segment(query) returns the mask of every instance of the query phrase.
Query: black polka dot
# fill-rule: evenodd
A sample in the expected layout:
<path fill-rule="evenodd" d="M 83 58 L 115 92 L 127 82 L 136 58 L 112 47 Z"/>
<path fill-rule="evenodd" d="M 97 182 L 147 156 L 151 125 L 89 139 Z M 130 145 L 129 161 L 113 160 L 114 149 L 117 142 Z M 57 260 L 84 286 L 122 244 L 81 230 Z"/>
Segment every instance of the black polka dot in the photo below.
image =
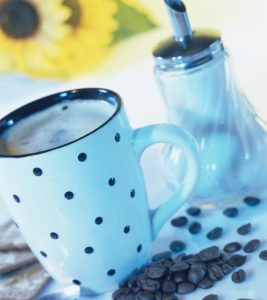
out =
<path fill-rule="evenodd" d="M 135 189 L 132 189 L 130 193 L 131 198 L 134 198 L 136 194 L 136 193 Z"/>
<path fill-rule="evenodd" d="M 81 285 L 81 282 L 79 280 L 75 279 L 71 282 L 73 282 L 73 284 L 77 285 Z"/>
<path fill-rule="evenodd" d="M 95 250 L 91 247 L 86 247 L 84 250 L 85 253 L 88 254 L 92 254 L 94 251 Z"/>
<path fill-rule="evenodd" d="M 51 234 L 50 232 L 50 237 L 53 239 L 58 239 L 59 237 L 57 233 L 53 232 Z"/>
<path fill-rule="evenodd" d="M 107 273 L 108 276 L 114 276 L 116 272 L 114 269 L 110 269 Z"/>
<path fill-rule="evenodd" d="M 114 178 L 110 178 L 108 183 L 109 183 L 110 186 L 114 186 L 116 182 L 116 179 Z"/>
<path fill-rule="evenodd" d="M 20 203 L 20 199 L 17 195 L 13 195 L 13 197 L 15 201 L 15 202 Z"/>
<path fill-rule="evenodd" d="M 34 168 L 33 171 L 34 175 L 37 176 L 41 176 L 43 173 L 42 169 L 38 168 Z"/>
<path fill-rule="evenodd" d="M 68 106 L 66 105 L 65 104 L 62 108 L 63 111 L 68 109 Z"/>
<path fill-rule="evenodd" d="M 115 140 L 116 142 L 120 142 L 120 140 L 121 138 L 119 133 L 118 132 L 115 136 Z"/>
<path fill-rule="evenodd" d="M 124 232 L 126 234 L 128 234 L 130 231 L 130 227 L 128 224 L 126 227 L 125 225 Z"/>
<path fill-rule="evenodd" d="M 70 200 L 74 198 L 74 193 L 70 191 L 69 191 L 64 194 L 66 195 L 64 195 L 67 200 Z"/>
<path fill-rule="evenodd" d="M 81 153 L 78 155 L 78 159 L 81 163 L 82 162 L 86 161 L 87 157 L 86 153 Z"/>
<path fill-rule="evenodd" d="M 137 248 L 137 252 L 140 253 L 142 249 L 142 244 L 139 244 Z"/>
<path fill-rule="evenodd" d="M 102 224 L 103 220 L 103 218 L 102 217 L 98 217 L 95 219 L 95 223 L 98 225 Z"/>
<path fill-rule="evenodd" d="M 40 251 L 40 254 L 44 257 L 45 257 L 46 259 L 47 255 L 44 251 Z"/>

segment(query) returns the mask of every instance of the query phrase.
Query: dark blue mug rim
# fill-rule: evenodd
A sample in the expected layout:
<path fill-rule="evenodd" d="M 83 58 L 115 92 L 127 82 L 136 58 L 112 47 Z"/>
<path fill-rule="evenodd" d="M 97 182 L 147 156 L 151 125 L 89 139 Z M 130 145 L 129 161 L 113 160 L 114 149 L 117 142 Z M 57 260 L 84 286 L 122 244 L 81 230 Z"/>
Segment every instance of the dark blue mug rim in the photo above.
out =
<path fill-rule="evenodd" d="M 94 133 L 111 121 L 119 112 L 121 110 L 122 102 L 121 97 L 115 92 L 111 90 L 103 88 L 78 88 L 65 91 L 58 92 L 38 99 L 30 102 L 16 109 L 4 117 L 0 121 L 0 137 L 4 132 L 4 131 L 16 124 L 20 120 L 24 119 L 33 114 L 39 112 L 56 104 L 60 103 L 64 103 L 64 101 L 86 100 L 104 100 L 111 103 L 111 101 L 116 102 L 116 109 L 112 115 L 102 124 L 98 127 L 84 135 L 72 141 L 56 147 L 50 148 L 46 150 L 16 155 L 12 154 L 0 153 L 0 158 L 19 158 L 37 155 L 49 152 L 57 149 L 62 148 L 81 140 Z"/>

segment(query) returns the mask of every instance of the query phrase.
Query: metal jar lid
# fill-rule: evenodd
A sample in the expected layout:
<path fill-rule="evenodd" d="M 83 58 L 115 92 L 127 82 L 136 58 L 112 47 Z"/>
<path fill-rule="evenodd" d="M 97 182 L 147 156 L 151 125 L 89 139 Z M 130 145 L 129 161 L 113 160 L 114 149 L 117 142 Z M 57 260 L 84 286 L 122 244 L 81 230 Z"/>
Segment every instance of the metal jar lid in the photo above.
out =
<path fill-rule="evenodd" d="M 185 5 L 179 0 L 164 0 L 170 19 L 174 33 L 173 37 L 167 39 L 159 43 L 153 51 L 153 55 L 155 58 L 157 66 L 163 69 L 168 69 L 187 70 L 201 65 L 213 59 L 223 52 L 224 48 L 222 43 L 220 34 L 217 30 L 199 29 L 192 31 L 186 11 Z"/>

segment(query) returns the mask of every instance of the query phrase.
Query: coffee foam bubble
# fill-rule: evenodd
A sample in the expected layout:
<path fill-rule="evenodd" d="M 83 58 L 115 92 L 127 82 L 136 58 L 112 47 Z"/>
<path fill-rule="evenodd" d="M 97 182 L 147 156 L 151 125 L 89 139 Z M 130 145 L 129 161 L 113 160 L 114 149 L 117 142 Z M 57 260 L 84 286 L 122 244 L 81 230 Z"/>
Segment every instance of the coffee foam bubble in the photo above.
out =
<path fill-rule="evenodd" d="M 5 154 L 16 155 L 39 152 L 58 147 L 73 141 L 93 131 L 106 122 L 114 113 L 116 108 L 104 100 L 76 100 L 74 101 L 65 101 L 48 108 L 44 110 L 31 115 L 31 116 L 21 120 L 6 131 L 1 138 Z"/>

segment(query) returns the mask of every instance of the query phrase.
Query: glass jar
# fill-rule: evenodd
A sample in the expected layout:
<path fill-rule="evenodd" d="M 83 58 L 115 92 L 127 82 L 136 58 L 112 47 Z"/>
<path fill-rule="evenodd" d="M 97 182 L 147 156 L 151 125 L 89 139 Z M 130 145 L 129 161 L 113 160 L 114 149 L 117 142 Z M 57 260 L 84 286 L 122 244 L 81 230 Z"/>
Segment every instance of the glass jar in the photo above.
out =
<path fill-rule="evenodd" d="M 167 7 L 170 14 L 173 26 L 179 26 L 184 30 L 177 33 L 172 37 L 161 42 L 155 49 L 153 53 L 155 60 L 155 76 L 164 101 L 169 122 L 181 126 L 190 132 L 199 142 L 201 169 L 199 181 L 192 199 L 194 203 L 208 208 L 226 206 L 240 200 L 246 196 L 257 195 L 265 189 L 267 181 L 267 146 L 266 123 L 259 118 L 238 85 L 232 67 L 229 56 L 222 43 L 220 35 L 217 31 L 197 30 L 191 31 L 184 6 L 173 6 L 173 2 L 166 0 Z M 163 162 L 165 166 L 167 182 L 175 189 L 181 184 L 186 166 L 186 161 L 178 148 L 171 146 L 166 146 L 163 151 Z"/>

